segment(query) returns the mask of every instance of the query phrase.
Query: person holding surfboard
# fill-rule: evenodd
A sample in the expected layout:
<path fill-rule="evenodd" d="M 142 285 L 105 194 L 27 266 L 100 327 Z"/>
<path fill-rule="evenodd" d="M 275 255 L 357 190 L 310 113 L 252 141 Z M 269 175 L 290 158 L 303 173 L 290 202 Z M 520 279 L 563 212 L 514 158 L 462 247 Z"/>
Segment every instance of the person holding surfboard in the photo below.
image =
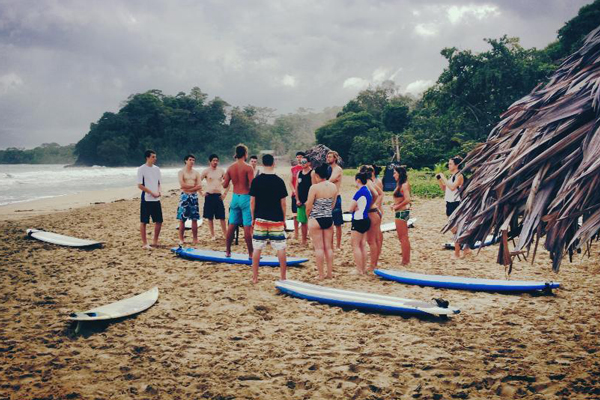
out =
<path fill-rule="evenodd" d="M 367 259 L 366 243 L 367 235 L 371 225 L 371 221 L 369 217 L 369 211 L 373 202 L 373 197 L 367 184 L 369 176 L 367 172 L 360 172 L 354 176 L 358 190 L 353 197 L 349 210 L 352 214 L 351 239 L 356 268 L 359 274 L 363 275 L 366 271 Z M 371 252 L 377 250 L 371 247 Z"/>
<path fill-rule="evenodd" d="M 146 162 L 137 169 L 137 178 L 138 188 L 142 191 L 141 195 L 140 218 L 140 231 L 144 249 L 149 249 L 153 248 L 147 243 L 147 236 L 146 227 L 150 220 L 150 216 L 155 224 L 152 246 L 158 247 L 159 237 L 163 220 L 162 211 L 160 200 L 161 195 L 161 175 L 160 168 L 155 165 L 156 159 L 156 152 L 152 150 L 146 150 L 145 155 Z"/>
<path fill-rule="evenodd" d="M 216 238 L 213 220 L 216 219 L 220 221 L 221 229 L 223 237 L 226 237 L 226 227 L 224 201 L 229 191 L 229 185 L 223 193 L 223 181 L 225 172 L 222 168 L 218 167 L 219 163 L 219 157 L 215 154 L 209 155 L 209 167 L 203 170 L 200 176 L 201 181 L 206 179 L 205 198 L 203 212 L 203 216 L 208 222 L 211 238 L 214 242 Z"/>
<path fill-rule="evenodd" d="M 396 188 L 393 193 L 394 204 L 390 207 L 395 214 L 395 219 L 396 229 L 401 246 L 402 254 L 402 265 L 408 265 L 410 262 L 410 244 L 408 236 L 408 222 L 410 215 L 411 196 L 407 173 L 405 168 L 400 166 L 396 166 L 393 175 L 396 182 Z"/>
<path fill-rule="evenodd" d="M 184 158 L 185 166 L 178 174 L 181 191 L 177 212 L 177 219 L 180 221 L 179 226 L 179 244 L 181 247 L 184 243 L 185 221 L 189 219 L 192 223 L 193 246 L 198 243 L 198 227 L 197 223 L 200 217 L 199 210 L 198 193 L 202 194 L 202 190 L 200 173 L 193 169 L 195 162 L 195 155 L 189 154 Z"/>
<path fill-rule="evenodd" d="M 336 228 L 336 248 L 341 250 L 342 227 L 343 223 L 342 200 L 339 194 L 341 188 L 343 173 L 342 167 L 338 164 L 339 154 L 335 151 L 329 151 L 326 157 L 327 163 L 331 169 L 331 173 L 328 180 L 336 185 L 338 192 L 337 198 L 336 198 L 333 211 L 333 221 Z"/>
<path fill-rule="evenodd" d="M 325 279 L 323 268 L 324 261 L 327 265 L 327 279 L 333 279 L 333 273 L 333 211 L 335 204 L 335 200 L 338 195 L 338 190 L 336 185 L 328 180 L 328 167 L 325 163 L 316 168 L 313 176 L 314 180 L 312 185 L 309 190 L 306 205 L 306 212 L 309 217 L 308 222 L 308 227 L 311 239 L 314 247 L 319 280 Z"/>
<path fill-rule="evenodd" d="M 269 241 L 276 253 L 279 260 L 281 281 L 286 280 L 286 240 L 285 227 L 286 199 L 288 195 L 285 183 L 274 171 L 274 157 L 270 154 L 261 156 L 264 168 L 262 173 L 253 180 L 250 188 L 252 221 L 254 226 L 252 241 L 253 247 L 252 268 L 253 272 L 252 283 L 258 283 L 258 268 L 262 250 Z"/>
<path fill-rule="evenodd" d="M 236 161 L 226 171 L 222 184 L 224 188 L 228 188 L 231 182 L 233 185 L 233 196 L 230 204 L 229 225 L 227 230 L 226 247 L 226 255 L 228 258 L 231 254 L 231 243 L 233 242 L 235 231 L 238 226 L 242 225 L 244 230 L 244 237 L 250 259 L 253 255 L 252 232 L 252 215 L 250 207 L 250 189 L 252 181 L 254 178 L 254 171 L 251 166 L 246 163 L 248 152 L 248 148 L 242 144 L 236 145 L 235 154 Z"/>
<path fill-rule="evenodd" d="M 459 155 L 448 159 L 448 168 L 451 176 L 448 180 L 443 173 L 438 173 L 436 176 L 439 186 L 445 194 L 446 208 L 446 214 L 449 218 L 459 205 L 460 203 L 460 199 L 459 190 L 464 183 L 464 178 L 460 170 L 460 164 L 462 163 L 462 159 Z M 454 253 L 452 258 L 457 259 L 461 257 L 461 245 L 455 241 L 454 248 Z M 463 257 L 471 252 L 468 246 L 464 248 Z M 457 231 L 457 228 L 453 227 L 450 231 L 455 235 Z"/>

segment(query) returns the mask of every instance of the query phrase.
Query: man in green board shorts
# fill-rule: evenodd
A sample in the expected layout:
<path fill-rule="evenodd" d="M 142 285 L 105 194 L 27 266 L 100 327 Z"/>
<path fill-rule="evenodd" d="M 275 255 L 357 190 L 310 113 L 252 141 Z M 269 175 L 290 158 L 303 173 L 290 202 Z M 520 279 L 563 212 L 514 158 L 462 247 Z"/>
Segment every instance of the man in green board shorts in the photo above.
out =
<path fill-rule="evenodd" d="M 253 251 L 252 238 L 252 216 L 250 206 L 250 189 L 251 183 L 254 177 L 254 171 L 252 167 L 246 163 L 248 151 L 247 146 L 240 144 L 236 147 L 235 154 L 236 162 L 229 167 L 226 172 L 223 181 L 223 187 L 228 188 L 231 181 L 233 184 L 233 196 L 230 205 L 229 224 L 227 232 L 226 249 L 226 255 L 228 258 L 231 254 L 231 246 L 236 228 L 241 224 L 244 229 L 244 237 L 247 247 L 249 258 L 252 258 Z"/>

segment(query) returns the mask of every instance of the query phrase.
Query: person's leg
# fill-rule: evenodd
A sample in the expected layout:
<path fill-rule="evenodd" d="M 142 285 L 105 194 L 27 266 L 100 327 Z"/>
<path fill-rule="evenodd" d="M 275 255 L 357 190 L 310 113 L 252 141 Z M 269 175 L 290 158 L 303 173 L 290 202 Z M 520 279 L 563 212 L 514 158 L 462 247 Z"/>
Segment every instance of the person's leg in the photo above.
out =
<path fill-rule="evenodd" d="M 335 226 L 336 243 L 336 247 L 338 250 L 341 248 L 342 228 L 343 222 L 344 224 L 343 218 L 342 205 L 341 196 L 338 195 L 335 201 L 336 201 L 335 206 L 332 212 L 333 221 Z"/>
<path fill-rule="evenodd" d="M 320 280 L 324 279 L 323 269 L 324 255 L 324 243 L 323 232 L 320 228 L 318 222 L 314 219 L 309 219 L 308 226 L 311 235 L 312 241 L 314 248 L 317 267 L 318 272 L 318 276 Z"/>
<path fill-rule="evenodd" d="M 225 238 L 227 229 L 226 225 L 226 222 L 224 218 L 219 220 L 220 222 L 223 238 L 224 236 Z M 213 234 L 214 232 L 214 227 L 213 229 Z"/>
<path fill-rule="evenodd" d="M 362 274 L 366 273 L 367 267 L 367 261 L 368 255 L 367 257 L 366 240 L 366 234 L 361 234 L 361 237 L 360 244 L 363 257 L 362 264 L 363 268 L 362 269 Z"/>
<path fill-rule="evenodd" d="M 192 243 L 194 246 L 198 244 L 198 221 L 196 220 L 192 220 L 192 227 L 193 241 Z"/>
<path fill-rule="evenodd" d="M 162 222 L 158 222 L 156 223 L 155 224 L 154 231 L 153 246 L 158 246 L 159 244 L 159 237 L 162 225 Z"/>
<path fill-rule="evenodd" d="M 140 230 L 143 246 L 145 249 L 148 245 L 147 240 L 147 232 L 146 228 L 147 224 L 142 222 L 141 224 L 140 222 Z"/>
<path fill-rule="evenodd" d="M 396 226 L 401 247 L 402 251 L 402 265 L 408 265 L 410 262 L 410 244 L 408 236 L 408 228 L 406 220 L 396 219 Z"/>
<path fill-rule="evenodd" d="M 460 253 L 461 247 L 456 240 L 456 238 L 455 237 L 454 253 L 452 257 L 454 259 L 459 259 L 460 257 Z M 458 228 L 454 227 L 451 229 L 451 233 L 452 233 L 455 235 L 457 231 L 457 229 Z"/>
<path fill-rule="evenodd" d="M 286 280 L 287 263 L 286 256 L 286 250 L 284 249 L 282 250 L 277 250 L 277 254 L 280 266 L 280 277 L 282 281 Z"/>
<path fill-rule="evenodd" d="M 340 225 L 335 227 L 336 233 L 336 249 L 341 249 L 342 228 L 342 225 Z"/>
<path fill-rule="evenodd" d="M 261 253 L 261 249 L 256 249 L 253 251 L 252 258 L 252 270 L 253 274 L 252 277 L 252 281 L 254 284 L 258 283 L 258 274 L 259 264 Z"/>
<path fill-rule="evenodd" d="M 252 226 L 244 226 L 244 237 L 250 259 L 253 255 L 253 251 L 252 234 L 253 236 L 252 230 Z"/>
<path fill-rule="evenodd" d="M 333 241 L 333 237 L 334 231 L 333 226 L 329 228 L 321 231 L 322 233 L 322 244 L 324 251 L 325 258 L 327 265 L 327 278 L 332 280 L 333 276 L 333 266 L 334 260 Z M 311 240 L 315 241 L 315 239 L 311 237 Z"/>
<path fill-rule="evenodd" d="M 363 250 L 361 247 L 362 236 L 364 236 L 358 232 L 353 230 L 351 233 L 351 241 L 353 252 L 355 264 L 357 270 L 359 274 L 363 274 L 364 270 L 363 261 L 364 261 Z"/>
<path fill-rule="evenodd" d="M 230 223 L 227 230 L 226 239 L 226 257 L 230 257 L 231 253 L 231 245 L 233 241 L 235 233 L 235 231 L 238 225 L 233 223 L 232 224 L 230 220 Z"/>
<path fill-rule="evenodd" d="M 213 219 L 207 219 L 208 222 L 211 239 L 214 240 L 215 238 L 214 226 Z"/>
<path fill-rule="evenodd" d="M 184 238 L 185 224 L 185 220 L 180 220 L 179 223 L 178 233 L 179 235 L 179 245 L 183 245 L 184 243 Z"/>
<path fill-rule="evenodd" d="M 379 243 L 380 222 L 381 222 L 379 215 L 374 212 L 369 213 L 369 218 L 372 224 L 366 234 L 366 240 L 369 246 L 370 263 L 369 270 L 373 270 L 377 267 L 378 257 L 380 252 Z"/>
<path fill-rule="evenodd" d="M 294 227 L 294 240 L 297 240 L 298 238 L 299 225 L 297 215 L 297 209 L 296 196 L 292 195 L 291 198 L 291 204 L 292 216 Z"/>

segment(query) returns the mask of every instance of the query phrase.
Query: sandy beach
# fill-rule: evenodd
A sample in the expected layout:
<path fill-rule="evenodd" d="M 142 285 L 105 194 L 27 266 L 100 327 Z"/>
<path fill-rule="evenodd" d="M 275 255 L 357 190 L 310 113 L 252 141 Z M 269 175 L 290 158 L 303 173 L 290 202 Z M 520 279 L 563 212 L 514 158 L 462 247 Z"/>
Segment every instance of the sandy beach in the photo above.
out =
<path fill-rule="evenodd" d="M 576 253 L 571 264 L 566 259 L 559 274 L 552 273 L 548 254 L 540 247 L 535 263 L 517 260 L 510 278 L 561 282 L 561 287 L 553 295 L 505 294 L 458 291 L 404 285 L 369 276 L 355 276 L 348 224 L 344 225 L 343 248 L 335 254 L 334 280 L 324 283 L 331 286 L 421 300 L 443 297 L 462 312 L 448 319 L 405 317 L 346 310 L 280 295 L 273 285 L 279 277 L 279 268 L 261 267 L 259 284 L 251 285 L 251 267 L 190 261 L 178 258 L 168 250 L 177 243 L 176 218 L 177 190 L 168 190 L 163 201 L 164 224 L 161 239 L 164 247 L 150 251 L 142 250 L 139 235 L 139 200 L 135 187 L 88 197 L 89 193 L 0 208 L 1 307 L 0 311 L 0 399 L 396 399 L 479 399 L 502 398 L 549 399 L 600 399 L 600 367 L 599 338 L 600 246 L 593 247 L 591 259 Z M 416 272 L 504 279 L 505 269 L 496 263 L 496 246 L 456 262 L 442 246 L 451 236 L 439 232 L 445 221 L 443 199 L 415 199 L 411 216 L 419 219 L 410 231 L 412 265 L 404 269 Z M 154 286 L 160 287 L 159 301 L 151 308 L 135 316 L 115 321 L 85 325 L 77 335 L 67 317 L 71 312 L 86 310 L 143 292 Z M 102 249 L 82 250 L 63 248 L 26 238 L 25 229 L 33 227 L 106 243 Z M 312 247 L 288 240 L 288 255 L 309 257 L 309 263 L 288 269 L 288 278 L 318 284 Z M 380 268 L 400 269 L 399 241 L 394 233 L 385 233 Z M 206 223 L 200 229 L 200 247 L 224 251 L 225 239 L 210 242 Z M 344 210 L 348 207 L 354 189 L 352 179 L 345 176 L 343 190 Z M 384 223 L 394 220 L 386 205 Z M 233 251 L 246 252 L 242 239 Z M 387 192 L 385 204 L 392 202 Z M 192 242 L 189 230 L 185 240 Z"/>

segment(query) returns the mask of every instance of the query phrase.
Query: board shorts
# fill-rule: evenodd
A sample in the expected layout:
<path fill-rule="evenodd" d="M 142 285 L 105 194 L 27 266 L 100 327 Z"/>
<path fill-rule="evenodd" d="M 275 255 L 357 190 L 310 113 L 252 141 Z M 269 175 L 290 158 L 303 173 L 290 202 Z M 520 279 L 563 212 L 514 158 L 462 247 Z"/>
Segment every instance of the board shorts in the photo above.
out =
<path fill-rule="evenodd" d="M 216 219 L 221 220 L 225 220 L 225 210 L 223 201 L 220 194 L 216 193 L 210 193 L 206 195 L 203 210 L 203 218 L 210 220 Z"/>
<path fill-rule="evenodd" d="M 255 221 L 254 226 L 252 242 L 255 250 L 262 250 L 269 241 L 272 248 L 277 251 L 286 249 L 286 242 L 285 225 L 284 221 L 273 221 L 257 218 Z"/>
<path fill-rule="evenodd" d="M 333 208 L 332 213 L 333 222 L 335 226 L 341 226 L 344 222 L 343 218 L 342 205 L 342 200 L 340 195 L 338 195 L 336 199 L 335 207 Z"/>
<path fill-rule="evenodd" d="M 305 204 L 303 205 L 298 207 L 297 212 L 297 221 L 300 223 L 305 224 L 309 221 L 308 220 L 306 213 L 306 206 Z"/>
<path fill-rule="evenodd" d="M 353 220 L 352 223 L 351 230 L 363 234 L 367 232 L 370 229 L 371 223 L 370 219 L 363 219 L 361 220 Z"/>
<path fill-rule="evenodd" d="M 177 219 L 182 221 L 189 220 L 200 220 L 198 197 L 197 193 L 190 194 L 186 193 L 181 193 L 177 211 Z"/>
<path fill-rule="evenodd" d="M 410 214 L 410 210 L 403 210 L 401 211 L 396 211 L 395 214 L 395 219 L 400 220 L 402 220 L 408 222 Z"/>
<path fill-rule="evenodd" d="M 151 216 L 154 223 L 162 223 L 163 219 L 162 210 L 160 201 L 150 201 L 152 202 L 142 200 L 140 208 L 140 222 L 146 224 L 150 222 L 150 218 Z"/>
<path fill-rule="evenodd" d="M 230 207 L 229 224 L 248 226 L 252 226 L 252 218 L 250 206 L 250 194 L 238 194 L 234 193 L 231 200 Z"/>
<path fill-rule="evenodd" d="M 456 209 L 459 206 L 460 202 L 461 201 L 455 201 L 457 202 L 446 202 L 446 216 L 448 216 L 449 217 Z"/>
<path fill-rule="evenodd" d="M 293 214 L 296 214 L 297 212 L 298 207 L 296 201 L 297 203 L 297 199 L 295 195 L 292 195 L 291 198 L 291 209 Z"/>

